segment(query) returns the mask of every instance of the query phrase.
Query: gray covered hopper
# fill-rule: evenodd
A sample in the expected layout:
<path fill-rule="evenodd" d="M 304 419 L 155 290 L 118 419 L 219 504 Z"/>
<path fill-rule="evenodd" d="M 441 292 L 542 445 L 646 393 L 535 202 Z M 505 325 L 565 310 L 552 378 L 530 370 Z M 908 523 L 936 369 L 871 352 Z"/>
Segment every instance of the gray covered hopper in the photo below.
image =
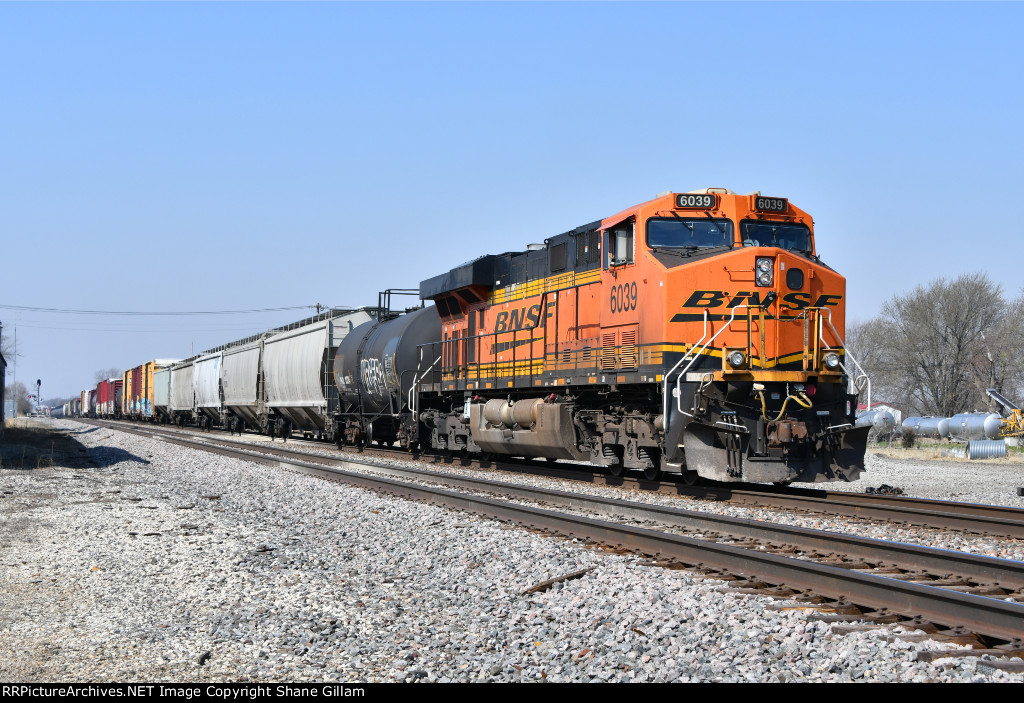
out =
<path fill-rule="evenodd" d="M 331 409 L 328 404 L 335 399 L 330 374 L 335 349 L 352 329 L 368 322 L 372 319 L 369 313 L 360 310 L 281 332 L 265 340 L 263 360 L 267 408 L 287 418 L 295 428 L 313 432 L 325 429 Z"/>
<path fill-rule="evenodd" d="M 261 429 L 260 418 L 263 411 L 263 400 L 259 392 L 260 363 L 263 350 L 263 339 L 252 343 L 224 349 L 221 370 L 221 379 L 224 409 L 242 418 L 252 428 Z"/>

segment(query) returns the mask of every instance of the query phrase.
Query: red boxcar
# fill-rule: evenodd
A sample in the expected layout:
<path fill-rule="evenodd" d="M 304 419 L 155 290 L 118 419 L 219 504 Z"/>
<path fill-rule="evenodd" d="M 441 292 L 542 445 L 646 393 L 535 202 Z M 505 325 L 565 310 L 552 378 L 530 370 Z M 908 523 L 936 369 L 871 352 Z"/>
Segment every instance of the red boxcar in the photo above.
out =
<path fill-rule="evenodd" d="M 123 379 L 111 379 L 98 382 L 95 392 L 95 413 L 97 417 L 113 418 L 119 415 L 116 403 L 119 393 L 123 385 Z"/>

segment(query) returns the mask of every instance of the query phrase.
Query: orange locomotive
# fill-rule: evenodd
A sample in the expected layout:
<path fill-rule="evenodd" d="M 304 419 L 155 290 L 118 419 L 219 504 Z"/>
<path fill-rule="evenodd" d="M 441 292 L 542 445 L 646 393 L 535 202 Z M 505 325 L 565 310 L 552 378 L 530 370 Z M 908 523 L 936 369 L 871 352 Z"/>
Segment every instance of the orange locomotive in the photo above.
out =
<path fill-rule="evenodd" d="M 844 350 L 845 279 L 819 260 L 815 252 L 812 217 L 784 199 L 712 189 L 668 194 L 516 252 L 482 257 L 420 284 L 420 297 L 434 300 L 443 328 L 440 342 L 421 347 L 411 410 L 419 421 L 406 436 L 436 447 L 505 455 L 593 461 L 617 474 L 634 468 L 655 479 L 662 471 L 723 481 L 773 482 L 855 480 L 862 471 L 868 428 L 855 428 L 856 383 L 867 381 Z"/>

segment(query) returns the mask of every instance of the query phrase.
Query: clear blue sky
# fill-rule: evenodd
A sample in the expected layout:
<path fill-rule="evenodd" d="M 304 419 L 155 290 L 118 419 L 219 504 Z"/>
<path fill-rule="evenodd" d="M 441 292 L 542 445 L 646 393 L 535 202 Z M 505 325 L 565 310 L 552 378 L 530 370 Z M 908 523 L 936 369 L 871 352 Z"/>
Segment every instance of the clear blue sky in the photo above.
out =
<path fill-rule="evenodd" d="M 63 308 L 177 311 L 372 304 L 383 287 L 407 287 L 480 254 L 516 249 L 671 190 L 716 186 L 788 197 L 816 219 L 819 253 L 847 277 L 851 317 L 868 319 L 888 296 L 940 276 L 983 270 L 1015 297 L 1021 286 L 1022 98 L 1024 5 L 964 3 L 342 4 L 17 4 L 1 3 L 0 16 L 0 303 Z M 72 394 L 92 385 L 94 370 L 189 354 L 305 315 L 301 312 L 209 318 L 102 318 L 0 310 L 6 333 L 18 326 L 18 380 L 44 379 L 43 397 Z"/>

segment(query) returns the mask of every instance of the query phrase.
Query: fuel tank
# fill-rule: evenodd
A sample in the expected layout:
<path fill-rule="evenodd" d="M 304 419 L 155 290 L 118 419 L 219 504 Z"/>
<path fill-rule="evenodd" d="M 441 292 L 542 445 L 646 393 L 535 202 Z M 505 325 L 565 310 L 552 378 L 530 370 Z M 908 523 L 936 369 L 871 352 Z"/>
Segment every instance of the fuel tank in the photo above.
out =
<path fill-rule="evenodd" d="M 948 418 L 932 417 L 931 416 L 925 417 L 912 416 L 905 419 L 901 426 L 903 432 L 912 431 L 916 436 L 944 439 L 948 437 L 950 433 L 950 422 Z"/>
<path fill-rule="evenodd" d="M 994 413 L 976 412 L 978 413 L 961 413 L 952 416 L 949 421 L 949 431 L 952 439 L 964 441 L 969 440 L 993 440 L 999 438 L 1001 423 L 1001 417 Z"/>
<path fill-rule="evenodd" d="M 418 362 L 417 346 L 438 341 L 441 337 L 441 325 L 438 313 L 433 305 L 384 322 L 370 321 L 352 330 L 338 348 L 334 361 L 334 378 L 343 406 L 347 404 L 350 412 L 360 412 L 366 414 L 399 413 L 407 404 L 409 390 L 412 386 Z"/>
<path fill-rule="evenodd" d="M 891 432 L 895 427 L 895 419 L 889 411 L 885 410 L 873 410 L 860 413 L 857 417 L 855 426 L 860 427 L 871 427 L 871 434 L 885 434 Z"/>

